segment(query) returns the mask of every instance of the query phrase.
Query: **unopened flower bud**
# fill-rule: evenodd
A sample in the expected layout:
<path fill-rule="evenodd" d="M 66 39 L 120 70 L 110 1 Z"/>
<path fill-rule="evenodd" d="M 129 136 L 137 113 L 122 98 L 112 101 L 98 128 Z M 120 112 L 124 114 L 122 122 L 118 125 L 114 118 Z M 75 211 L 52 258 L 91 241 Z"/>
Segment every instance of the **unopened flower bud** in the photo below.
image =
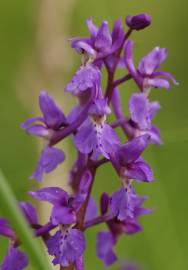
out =
<path fill-rule="evenodd" d="M 127 16 L 126 19 L 126 23 L 131 29 L 136 30 L 138 31 L 143 29 L 150 25 L 151 23 L 151 18 L 148 14 L 142 13 L 144 14 L 139 14 L 135 16 Z"/>

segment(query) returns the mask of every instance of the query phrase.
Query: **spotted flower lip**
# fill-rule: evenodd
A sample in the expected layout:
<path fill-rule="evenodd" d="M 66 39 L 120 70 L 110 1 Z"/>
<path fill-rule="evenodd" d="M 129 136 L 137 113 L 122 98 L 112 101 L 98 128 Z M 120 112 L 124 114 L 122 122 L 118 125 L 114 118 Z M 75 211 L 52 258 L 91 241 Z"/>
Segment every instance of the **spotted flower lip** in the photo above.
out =
<path fill-rule="evenodd" d="M 49 254 L 55 256 L 53 263 L 54 265 L 59 264 L 63 267 L 69 266 L 70 263 L 75 263 L 80 257 L 83 253 L 85 249 L 85 241 L 84 234 L 80 231 L 76 229 L 68 229 L 70 230 L 58 231 L 56 232 L 54 236 L 52 236 L 48 239 L 47 244 Z"/>

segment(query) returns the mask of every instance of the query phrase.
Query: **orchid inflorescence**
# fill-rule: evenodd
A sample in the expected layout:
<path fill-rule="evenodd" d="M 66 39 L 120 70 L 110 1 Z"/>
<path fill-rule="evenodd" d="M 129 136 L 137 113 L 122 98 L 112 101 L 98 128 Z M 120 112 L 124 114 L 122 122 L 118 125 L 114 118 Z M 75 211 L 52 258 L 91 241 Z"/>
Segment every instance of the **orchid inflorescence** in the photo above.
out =
<path fill-rule="evenodd" d="M 107 21 L 103 21 L 98 29 L 90 17 L 87 21 L 87 25 L 90 35 L 89 37 L 70 39 L 71 46 L 81 55 L 82 65 L 65 88 L 65 91 L 72 94 L 77 99 L 77 104 L 66 117 L 46 91 L 41 92 L 39 98 L 39 105 L 43 116 L 27 119 L 21 126 L 28 134 L 43 138 L 45 143 L 35 171 L 30 178 L 42 182 L 44 174 L 50 173 L 66 159 L 63 151 L 56 147 L 57 143 L 70 136 L 73 140 L 77 153 L 77 157 L 70 171 L 69 184 L 73 192 L 70 194 L 60 187 L 46 187 L 29 193 L 34 199 L 47 202 L 52 205 L 51 215 L 47 223 L 43 225 L 39 224 L 35 208 L 29 203 L 20 201 L 19 206 L 36 237 L 42 237 L 49 253 L 54 257 L 52 263 L 60 266 L 60 269 L 70 269 L 84 270 L 84 251 L 86 247 L 84 232 L 97 224 L 106 223 L 107 227 L 106 231 L 99 231 L 96 238 L 96 254 L 103 262 L 106 267 L 116 262 L 117 258 L 114 248 L 120 236 L 137 233 L 142 230 L 138 220 L 141 215 L 149 214 L 152 210 L 143 208 L 143 204 L 146 198 L 138 196 L 133 186 L 133 182 L 150 182 L 154 179 L 151 168 L 141 156 L 149 144 L 161 144 L 160 132 L 158 128 L 151 123 L 160 107 L 158 102 L 149 100 L 149 95 L 152 88 L 170 88 L 169 80 L 176 84 L 175 79 L 168 73 L 157 70 L 167 57 L 167 49 L 156 47 L 139 62 L 138 67 L 135 66 L 133 58 L 133 42 L 130 38 L 132 32 L 141 30 L 150 25 L 152 19 L 146 14 L 141 14 L 134 16 L 128 16 L 125 21 L 128 28 L 127 32 L 124 31 L 122 19 L 115 21 L 112 32 L 110 32 Z M 0 234 L 9 238 L 10 242 L 8 252 L 1 266 L 2 270 L 17 270 L 24 269 L 28 263 L 27 256 L 19 249 L 18 240 L 8 221 L 0 218 Z M 95 201 L 91 195 L 97 169 L 106 163 L 110 163 L 116 172 L 120 180 L 120 188 L 110 195 L 103 191 L 100 197 L 100 211 L 98 211 Z M 122 108 L 119 87 L 128 80 L 133 80 L 136 84 L 138 91 L 132 94 L 129 101 L 129 116 L 125 116 Z M 107 70 L 107 84 L 105 92 L 101 86 L 102 69 Z M 116 128 L 121 128 L 127 141 L 122 143 L 116 132 Z M 125 75 L 117 80 L 116 69 L 125 70 Z M 116 121 L 110 123 L 107 118 L 113 112 Z M 124 269 L 129 269 L 125 265 Z"/>

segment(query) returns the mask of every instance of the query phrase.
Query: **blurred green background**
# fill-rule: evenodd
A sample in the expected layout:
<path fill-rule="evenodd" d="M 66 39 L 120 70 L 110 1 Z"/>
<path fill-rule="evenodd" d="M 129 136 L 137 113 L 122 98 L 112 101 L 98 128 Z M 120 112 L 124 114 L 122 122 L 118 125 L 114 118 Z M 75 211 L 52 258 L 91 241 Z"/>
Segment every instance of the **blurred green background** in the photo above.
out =
<path fill-rule="evenodd" d="M 79 57 L 69 49 L 67 38 L 74 36 L 83 36 L 87 34 L 85 19 L 91 16 L 98 25 L 103 19 L 108 20 L 110 24 L 119 17 L 123 18 L 127 15 L 146 12 L 152 15 L 153 23 L 151 27 L 142 32 L 134 33 L 133 37 L 135 41 L 135 56 L 137 60 L 155 46 L 167 47 L 169 51 L 169 57 L 162 69 L 173 74 L 181 84 L 177 87 L 173 86 L 170 92 L 163 90 L 154 90 L 151 98 L 160 100 L 162 108 L 156 119 L 156 123 L 161 129 L 163 139 L 165 144 L 161 147 L 150 147 L 145 156 L 153 168 L 155 175 L 155 182 L 149 185 L 145 184 L 135 186 L 139 194 L 147 194 L 149 198 L 147 206 L 155 208 L 154 214 L 142 218 L 143 232 L 137 235 L 129 237 L 122 237 L 117 246 L 117 252 L 121 262 L 125 259 L 137 262 L 147 270 L 188 270 L 187 252 L 188 248 L 188 219 L 187 215 L 188 205 L 188 197 L 187 192 L 188 186 L 187 159 L 188 145 L 188 108 L 187 103 L 188 97 L 187 86 L 188 82 L 187 67 L 187 13 L 188 5 L 186 0 L 151 0 L 116 0 L 91 1 L 81 0 L 55 0 L 29 1 L 19 0 L 15 1 L 7 0 L 1 0 L 0 5 L 0 119 L 1 126 L 0 139 L 1 148 L 0 166 L 9 180 L 12 187 L 19 199 L 27 199 L 26 192 L 33 184 L 27 180 L 35 165 L 38 154 L 38 140 L 26 136 L 19 126 L 21 122 L 38 111 L 37 104 L 37 96 L 41 88 L 45 88 L 58 100 L 59 104 L 66 104 L 65 112 L 69 107 L 66 103 L 72 103 L 72 99 L 64 95 L 63 88 L 79 65 Z M 101 192 L 105 190 L 110 193 L 118 187 L 119 183 L 117 177 L 107 164 L 104 169 L 99 171 L 94 189 L 95 198 L 99 198 Z M 86 270 L 104 269 L 101 262 L 95 258 L 95 233 L 100 229 L 105 227 L 101 226 L 87 232 Z M 123 103 L 126 108 L 131 91 L 136 89 L 134 83 L 129 83 L 122 90 Z M 0 238 L 0 256 L 4 255 L 5 249 L 4 240 Z M 72 149 L 71 142 L 67 141 L 68 148 Z M 118 269 L 118 264 L 109 269 Z"/>

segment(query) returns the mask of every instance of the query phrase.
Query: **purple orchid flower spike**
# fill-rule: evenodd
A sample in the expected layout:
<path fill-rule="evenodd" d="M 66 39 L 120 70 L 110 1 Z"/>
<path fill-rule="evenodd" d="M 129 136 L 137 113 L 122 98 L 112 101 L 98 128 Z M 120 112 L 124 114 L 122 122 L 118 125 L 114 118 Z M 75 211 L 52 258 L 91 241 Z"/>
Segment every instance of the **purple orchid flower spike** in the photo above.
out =
<path fill-rule="evenodd" d="M 120 175 L 125 185 L 129 183 L 130 178 L 138 181 L 144 181 L 149 182 L 153 180 L 153 175 L 152 171 L 150 167 L 140 156 L 145 149 L 148 145 L 150 136 L 149 136 L 145 134 L 129 141 L 124 145 L 120 146 L 119 147 L 115 154 L 115 158 L 114 162 L 118 165 L 116 165 Z"/>
<path fill-rule="evenodd" d="M 107 267 L 111 265 L 116 262 L 117 258 L 116 255 L 113 250 L 113 246 L 115 245 L 115 241 L 112 234 L 110 232 L 104 231 L 102 231 L 97 234 L 97 241 L 96 250 L 98 258 L 102 260 L 103 261 L 105 266 Z"/>
<path fill-rule="evenodd" d="M 107 100 L 103 99 L 97 99 L 91 107 L 89 111 L 89 117 L 82 125 L 78 130 L 74 140 L 77 148 L 81 153 L 86 154 L 91 154 L 91 159 L 96 160 L 101 153 L 105 157 L 109 159 L 109 154 L 115 151 L 116 148 L 119 144 L 119 139 L 114 131 L 106 122 L 106 115 L 110 113 L 110 110 L 107 104 Z"/>
<path fill-rule="evenodd" d="M 137 71 L 134 65 L 133 58 L 133 42 L 128 40 L 125 46 L 125 54 L 124 58 L 126 66 L 132 77 L 140 88 L 143 93 L 144 91 L 147 95 L 150 89 L 154 87 L 155 88 L 164 88 L 169 89 L 170 85 L 168 80 L 171 79 L 174 84 L 178 84 L 177 83 L 173 76 L 168 73 L 164 72 L 159 72 L 158 69 L 162 63 L 163 63 L 167 56 L 167 49 L 157 47 L 152 50 L 149 54 L 142 58 L 140 62 Z"/>
<path fill-rule="evenodd" d="M 144 13 L 143 14 L 139 14 L 134 16 L 127 16 L 126 19 L 126 23 L 130 28 L 130 29 L 139 31 L 140 30 L 141 30 L 147 27 L 151 24 L 151 18 L 148 14 Z"/>
<path fill-rule="evenodd" d="M 2 270 L 21 270 L 26 268 L 28 264 L 28 259 L 24 253 L 18 250 L 18 249 L 11 246 L 10 245 L 7 255 L 5 257 L 3 262 L 0 268 Z"/>
<path fill-rule="evenodd" d="M 160 132 L 158 128 L 153 125 L 152 126 L 152 121 L 155 116 L 157 112 L 160 108 L 160 104 L 157 102 L 149 102 L 148 98 L 142 93 L 136 93 L 131 96 L 131 97 L 129 101 L 129 109 L 131 116 L 131 121 L 129 121 L 130 124 L 135 131 L 134 133 L 136 137 L 141 135 L 148 134 L 150 137 L 149 141 L 152 143 L 157 144 L 161 144 Z"/>

